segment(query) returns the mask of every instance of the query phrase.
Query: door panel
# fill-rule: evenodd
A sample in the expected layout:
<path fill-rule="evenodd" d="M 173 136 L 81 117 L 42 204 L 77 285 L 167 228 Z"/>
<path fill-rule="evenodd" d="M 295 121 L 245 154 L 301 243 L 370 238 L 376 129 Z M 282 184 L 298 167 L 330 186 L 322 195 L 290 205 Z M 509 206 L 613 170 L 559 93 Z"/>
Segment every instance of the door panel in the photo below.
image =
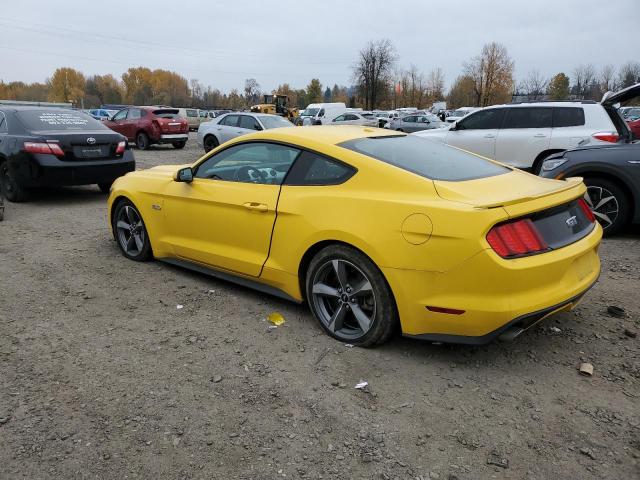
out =
<path fill-rule="evenodd" d="M 175 253 L 178 257 L 235 272 L 258 277 L 268 254 L 272 230 L 276 215 L 276 209 L 280 185 L 246 183 L 194 178 L 193 183 L 170 182 L 165 193 L 164 210 L 168 227 L 169 235 L 167 242 L 173 246 Z"/>
<path fill-rule="evenodd" d="M 549 147 L 551 132 L 551 128 L 533 128 L 529 129 L 503 129 L 499 132 L 495 150 L 495 159 L 504 163 L 521 168 L 530 168 L 538 155 Z"/>
<path fill-rule="evenodd" d="M 447 133 L 446 142 L 448 144 L 491 159 L 495 159 L 495 152 L 496 138 L 498 134 L 498 129 L 484 129 L 480 130 L 460 130 L 450 131 Z"/>

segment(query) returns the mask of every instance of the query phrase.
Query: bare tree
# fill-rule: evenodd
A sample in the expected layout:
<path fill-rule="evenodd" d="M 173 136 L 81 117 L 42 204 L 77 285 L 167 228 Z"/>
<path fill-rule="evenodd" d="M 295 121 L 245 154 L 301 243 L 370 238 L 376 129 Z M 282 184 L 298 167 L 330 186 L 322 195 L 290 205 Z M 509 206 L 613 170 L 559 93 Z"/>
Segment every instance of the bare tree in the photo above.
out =
<path fill-rule="evenodd" d="M 260 88 L 261 88 L 259 84 L 255 78 L 250 78 L 245 80 L 244 94 L 246 102 L 250 104 L 256 104 L 259 100 Z"/>
<path fill-rule="evenodd" d="M 542 76 L 539 71 L 534 69 L 530 71 L 524 79 L 520 82 L 519 89 L 520 93 L 527 96 L 530 101 L 542 100 L 546 93 L 549 81 Z"/>
<path fill-rule="evenodd" d="M 608 91 L 612 91 L 616 89 L 614 77 L 615 77 L 615 69 L 614 65 L 608 64 L 602 67 L 600 73 L 599 79 L 600 87 L 602 93 L 606 93 Z"/>
<path fill-rule="evenodd" d="M 596 72 L 595 67 L 591 64 L 583 64 L 575 68 L 573 74 L 573 79 L 574 83 L 573 87 L 574 91 L 578 98 L 583 99 L 589 95 L 592 86 L 595 82 L 596 76 Z"/>
<path fill-rule="evenodd" d="M 502 101 L 507 101 L 511 95 L 513 87 L 513 75 L 514 63 L 509 55 L 505 46 L 496 42 L 492 42 L 484 46 L 480 55 L 476 56 L 469 62 L 464 64 L 464 72 L 465 76 L 472 78 L 474 83 L 475 101 L 476 106 L 484 107 Z"/>
<path fill-rule="evenodd" d="M 640 62 L 628 62 L 620 67 L 618 77 L 618 88 L 625 88 L 640 82 Z"/>
<path fill-rule="evenodd" d="M 376 108 L 381 96 L 387 89 L 392 71 L 397 57 L 396 51 L 390 40 L 386 39 L 375 41 L 370 41 L 359 53 L 359 58 L 353 68 L 353 75 L 365 100 L 365 109 L 371 109 Z"/>
<path fill-rule="evenodd" d="M 437 67 L 428 74 L 426 81 L 427 94 L 430 98 L 431 102 L 443 100 L 444 96 L 444 75 L 442 69 L 439 67 Z"/>

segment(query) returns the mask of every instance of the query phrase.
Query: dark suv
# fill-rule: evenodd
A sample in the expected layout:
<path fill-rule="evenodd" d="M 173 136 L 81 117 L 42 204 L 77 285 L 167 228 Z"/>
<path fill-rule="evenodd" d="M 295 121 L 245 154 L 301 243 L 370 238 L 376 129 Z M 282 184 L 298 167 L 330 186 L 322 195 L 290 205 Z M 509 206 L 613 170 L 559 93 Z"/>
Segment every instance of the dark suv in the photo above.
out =
<path fill-rule="evenodd" d="M 180 149 L 184 147 L 188 139 L 189 127 L 186 119 L 180 116 L 178 109 L 162 107 L 128 107 L 115 114 L 111 119 L 104 122 L 106 126 L 128 138 L 141 150 L 145 150 L 152 144 L 172 144 L 175 148 Z"/>
<path fill-rule="evenodd" d="M 37 187 L 96 184 L 106 193 L 115 179 L 135 169 L 134 157 L 123 136 L 114 132 L 87 114 L 69 109 L 0 106 L 0 191 L 7 199 L 14 202 L 27 200 L 30 189 Z"/>

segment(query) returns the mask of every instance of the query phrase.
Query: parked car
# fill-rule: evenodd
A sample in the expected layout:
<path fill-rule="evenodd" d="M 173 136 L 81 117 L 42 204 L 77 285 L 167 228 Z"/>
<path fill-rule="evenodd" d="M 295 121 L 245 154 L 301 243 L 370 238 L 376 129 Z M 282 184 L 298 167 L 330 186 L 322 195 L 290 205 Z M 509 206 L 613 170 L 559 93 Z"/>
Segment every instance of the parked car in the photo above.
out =
<path fill-rule="evenodd" d="M 179 110 L 172 108 L 150 107 L 128 107 L 115 114 L 111 120 L 105 121 L 105 125 L 125 136 L 129 140 L 134 142 L 139 149 L 144 150 L 153 144 L 171 144 L 177 149 L 181 149 L 187 144 L 189 128 L 186 120 L 179 115 Z"/>
<path fill-rule="evenodd" d="M 354 125 L 365 126 L 378 127 L 378 120 L 371 115 L 371 118 L 367 118 L 364 113 L 358 112 L 347 112 L 338 116 L 331 121 L 332 125 Z"/>
<path fill-rule="evenodd" d="M 550 157 L 543 163 L 540 175 L 547 178 L 563 179 L 571 177 L 583 177 L 588 189 L 585 198 L 602 226 L 605 234 L 615 234 L 631 223 L 640 223 L 640 143 L 628 143 L 614 145 L 588 146 L 559 153 Z"/>
<path fill-rule="evenodd" d="M 531 169 L 534 173 L 538 173 L 543 161 L 552 154 L 577 147 L 585 143 L 600 144 L 631 141 L 633 135 L 614 107 L 614 104 L 633 98 L 640 93 L 640 84 L 611 95 L 607 95 L 601 103 L 590 101 L 566 102 L 547 102 L 498 105 L 473 112 L 446 129 L 424 131 L 416 134 L 438 139 L 446 143 L 519 168 Z"/>
<path fill-rule="evenodd" d="M 267 130 L 234 139 L 189 166 L 158 166 L 117 179 L 107 203 L 113 236 L 124 257 L 137 261 L 155 258 L 245 285 L 298 302 L 306 301 L 324 331 L 341 341 L 368 347 L 387 341 L 399 326 L 403 334 L 426 340 L 481 344 L 496 338 L 511 339 L 554 312 L 571 310 L 599 277 L 598 249 L 602 233 L 583 197 L 586 188 L 579 178 L 563 182 L 541 178 L 417 136 L 363 127 L 324 126 Z"/>
<path fill-rule="evenodd" d="M 87 112 L 88 113 L 94 118 L 101 121 L 108 120 L 112 117 L 117 113 L 117 111 L 104 109 L 92 109 Z"/>
<path fill-rule="evenodd" d="M 200 110 L 195 108 L 178 108 L 179 114 L 182 117 L 186 119 L 190 131 L 196 131 L 202 121 L 200 115 Z"/>
<path fill-rule="evenodd" d="M 115 178 L 135 170 L 134 156 L 127 146 L 125 137 L 109 129 L 101 122 L 82 112 L 65 109 L 0 106 L 0 191 L 11 202 L 27 201 L 30 189 L 41 187 L 95 184 L 106 194 Z"/>
<path fill-rule="evenodd" d="M 624 119 L 627 121 L 632 120 L 636 120 L 640 118 L 640 107 L 624 107 L 620 109 Z"/>
<path fill-rule="evenodd" d="M 430 114 L 417 115 L 411 114 L 400 118 L 393 119 L 390 123 L 389 129 L 409 133 L 431 129 L 442 128 L 446 126 L 437 116 Z"/>
<path fill-rule="evenodd" d="M 463 107 L 451 112 L 445 118 L 446 123 L 452 123 L 457 121 L 463 118 L 469 114 L 480 109 L 473 107 Z"/>
<path fill-rule="evenodd" d="M 633 120 L 628 120 L 627 123 L 628 126 L 632 132 L 635 140 L 640 140 L 640 118 Z"/>
<path fill-rule="evenodd" d="M 207 152 L 228 141 L 236 137 L 257 131 L 285 127 L 291 127 L 294 125 L 285 118 L 277 115 L 267 114 L 263 114 L 243 112 L 244 113 L 231 113 L 223 115 L 209 122 L 204 123 L 199 127 L 197 135 L 197 144 Z"/>

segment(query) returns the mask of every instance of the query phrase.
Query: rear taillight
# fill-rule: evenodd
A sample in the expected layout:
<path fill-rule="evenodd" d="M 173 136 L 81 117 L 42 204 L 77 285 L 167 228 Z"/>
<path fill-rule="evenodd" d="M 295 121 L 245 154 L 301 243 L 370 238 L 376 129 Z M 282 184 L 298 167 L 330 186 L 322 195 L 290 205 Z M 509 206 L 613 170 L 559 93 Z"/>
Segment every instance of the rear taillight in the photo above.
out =
<path fill-rule="evenodd" d="M 59 157 L 63 157 L 64 153 L 60 146 L 55 143 L 33 142 L 24 142 L 24 151 L 31 153 L 40 154 L 51 154 L 55 155 Z"/>
<path fill-rule="evenodd" d="M 591 208 L 588 204 L 584 198 L 582 198 L 578 200 L 578 204 L 579 206 L 585 214 L 586 218 L 590 221 L 588 222 L 594 223 L 596 220 L 595 216 Z"/>
<path fill-rule="evenodd" d="M 533 222 L 529 219 L 521 219 L 514 221 L 494 226 L 487 235 L 487 241 L 496 253 L 504 258 L 529 255 L 541 252 L 548 249 L 547 243 L 543 240 Z"/>
<path fill-rule="evenodd" d="M 597 140 L 606 142 L 615 143 L 619 141 L 619 134 L 615 132 L 598 132 L 593 134 L 592 133 L 592 137 Z"/>
<path fill-rule="evenodd" d="M 115 153 L 119 155 L 124 153 L 125 151 L 126 146 L 126 142 L 124 141 L 122 141 L 118 143 Z"/>

